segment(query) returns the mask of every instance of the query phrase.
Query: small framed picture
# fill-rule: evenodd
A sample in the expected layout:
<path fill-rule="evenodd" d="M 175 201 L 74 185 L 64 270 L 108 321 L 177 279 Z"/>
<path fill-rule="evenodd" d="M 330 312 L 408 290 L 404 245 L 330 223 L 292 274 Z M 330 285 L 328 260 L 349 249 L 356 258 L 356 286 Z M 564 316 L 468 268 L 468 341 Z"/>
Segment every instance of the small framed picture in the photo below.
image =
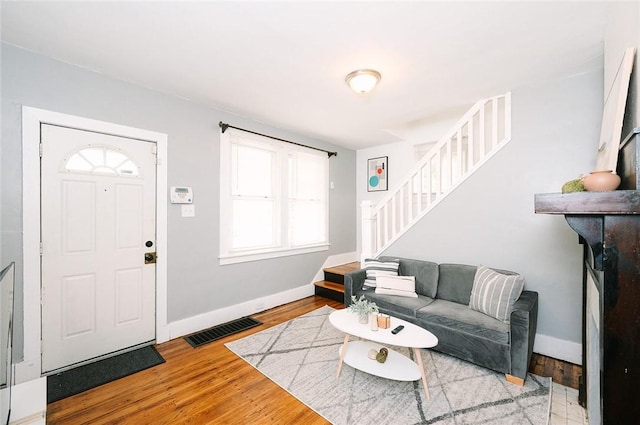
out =
<path fill-rule="evenodd" d="M 384 191 L 388 190 L 388 156 L 368 159 L 367 170 L 367 182 L 368 192 L 380 191 Z"/>

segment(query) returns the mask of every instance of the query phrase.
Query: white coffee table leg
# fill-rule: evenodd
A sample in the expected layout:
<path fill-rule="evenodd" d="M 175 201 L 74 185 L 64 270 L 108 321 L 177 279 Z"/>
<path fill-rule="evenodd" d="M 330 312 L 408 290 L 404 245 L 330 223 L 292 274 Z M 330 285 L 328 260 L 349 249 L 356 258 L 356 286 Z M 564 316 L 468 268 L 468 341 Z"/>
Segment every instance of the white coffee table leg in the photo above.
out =
<path fill-rule="evenodd" d="M 419 348 L 413 348 L 419 369 L 421 377 L 422 382 L 424 387 L 427 400 L 430 400 L 430 395 L 424 370 L 423 362 L 421 357 L 420 350 Z"/>
<path fill-rule="evenodd" d="M 344 359 L 346 352 L 347 347 L 349 338 L 350 336 L 349 334 L 345 334 L 345 336 L 343 344 L 341 351 L 340 359 L 338 367 L 337 372 L 336 378 L 338 378 L 340 375 Z"/>

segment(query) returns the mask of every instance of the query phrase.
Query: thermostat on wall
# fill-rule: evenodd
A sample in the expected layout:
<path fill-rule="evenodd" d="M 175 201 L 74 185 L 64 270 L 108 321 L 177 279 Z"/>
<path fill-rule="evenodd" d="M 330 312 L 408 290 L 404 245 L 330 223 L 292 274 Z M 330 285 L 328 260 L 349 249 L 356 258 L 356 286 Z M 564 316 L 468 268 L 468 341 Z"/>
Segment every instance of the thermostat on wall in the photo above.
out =
<path fill-rule="evenodd" d="M 170 192 L 170 202 L 173 204 L 189 204 L 193 203 L 193 195 L 191 187 L 178 187 L 172 186 Z"/>

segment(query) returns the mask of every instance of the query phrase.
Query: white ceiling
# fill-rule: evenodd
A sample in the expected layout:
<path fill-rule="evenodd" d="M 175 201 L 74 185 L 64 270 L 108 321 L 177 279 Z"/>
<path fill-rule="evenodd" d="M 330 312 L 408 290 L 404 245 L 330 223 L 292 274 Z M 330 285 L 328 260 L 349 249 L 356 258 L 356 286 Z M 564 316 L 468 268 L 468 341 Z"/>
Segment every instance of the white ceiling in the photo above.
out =
<path fill-rule="evenodd" d="M 400 140 L 396 137 L 414 126 L 461 115 L 474 101 L 538 82 L 603 68 L 603 39 L 607 10 L 605 2 L 454 2 L 344 1 L 162 2 L 2 2 L 2 40 L 42 54 L 136 84 L 246 116 L 272 125 L 356 149 Z M 343 79 L 348 72 L 365 67 L 381 71 L 382 81 L 372 93 L 360 96 L 350 90 Z"/>

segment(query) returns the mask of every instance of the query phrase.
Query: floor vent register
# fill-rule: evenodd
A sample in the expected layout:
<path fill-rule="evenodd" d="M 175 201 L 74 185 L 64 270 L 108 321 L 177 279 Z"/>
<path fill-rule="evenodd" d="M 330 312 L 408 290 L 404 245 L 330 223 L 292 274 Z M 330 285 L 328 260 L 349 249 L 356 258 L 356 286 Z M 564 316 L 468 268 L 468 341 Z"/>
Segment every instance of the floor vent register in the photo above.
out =
<path fill-rule="evenodd" d="M 184 337 L 184 338 L 191 346 L 195 348 L 233 334 L 249 329 L 261 324 L 263 323 L 251 317 L 245 317 L 219 325 L 197 333 Z"/>

